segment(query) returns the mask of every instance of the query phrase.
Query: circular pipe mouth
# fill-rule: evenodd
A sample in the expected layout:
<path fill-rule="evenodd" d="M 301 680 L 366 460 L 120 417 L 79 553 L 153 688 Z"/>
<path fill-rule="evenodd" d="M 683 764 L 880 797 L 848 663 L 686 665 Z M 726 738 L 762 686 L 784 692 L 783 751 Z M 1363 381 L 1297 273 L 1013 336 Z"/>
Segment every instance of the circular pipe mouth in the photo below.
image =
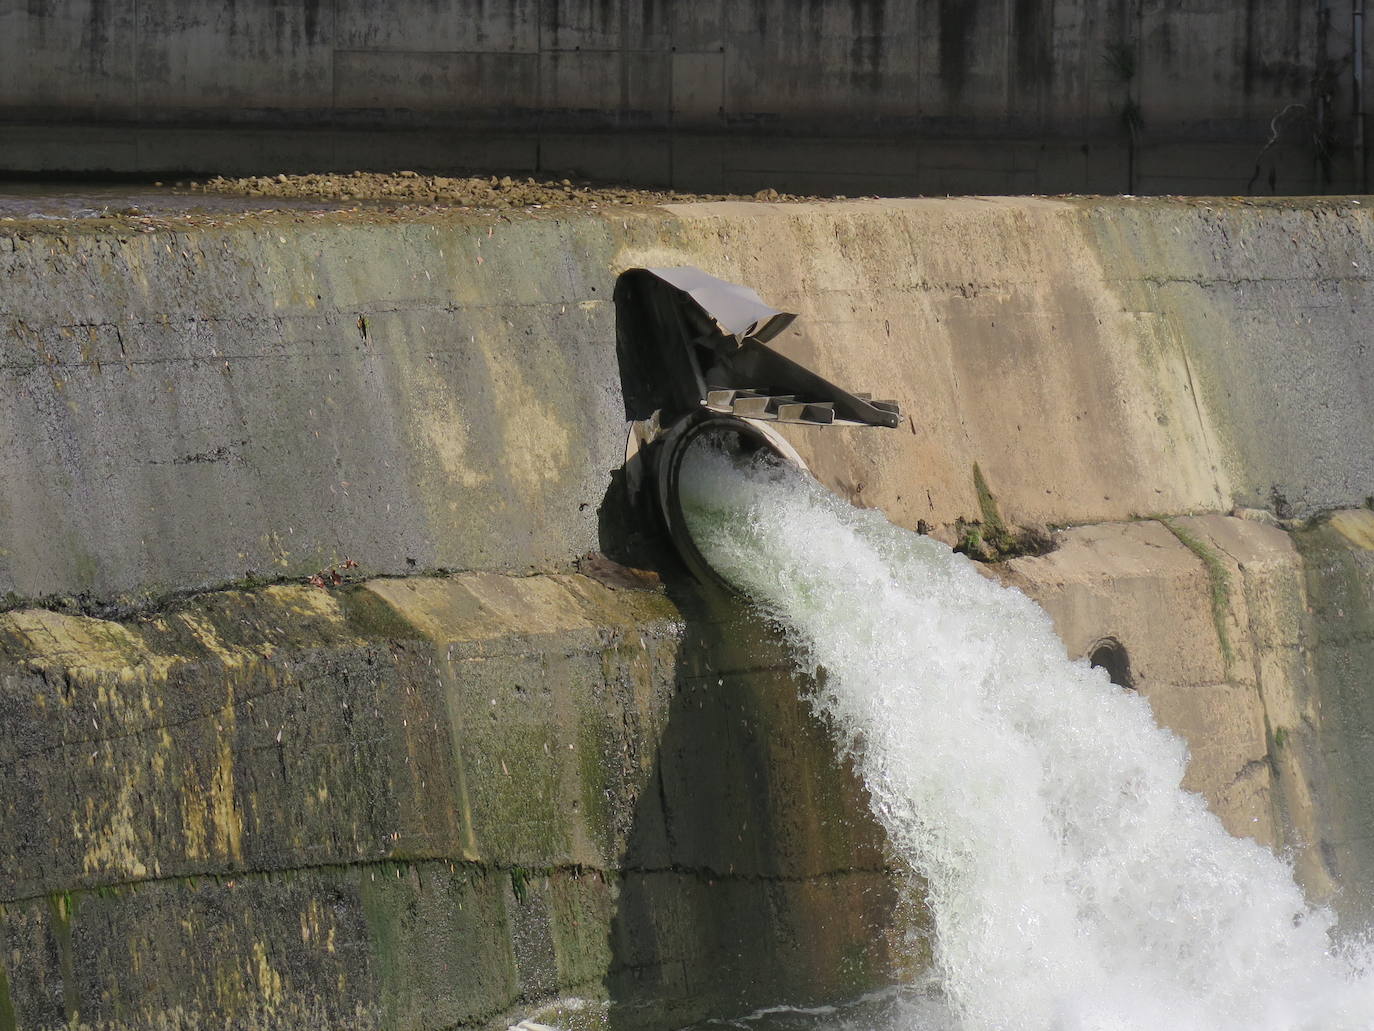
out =
<path fill-rule="evenodd" d="M 743 592 L 714 569 L 702 554 L 691 535 L 680 498 L 680 480 L 683 463 L 692 447 L 716 443 L 731 451 L 746 455 L 765 450 L 781 461 L 809 474 L 806 464 L 788 441 L 769 424 L 706 411 L 686 416 L 667 431 L 657 446 L 654 461 L 658 505 L 667 532 L 687 568 L 700 583 L 715 585 L 734 595 L 743 597 Z"/>
<path fill-rule="evenodd" d="M 1101 639 L 1093 645 L 1089 652 L 1089 666 L 1103 668 L 1108 674 L 1110 681 L 1117 686 L 1130 690 L 1136 690 L 1134 678 L 1126 648 L 1117 638 L 1109 636 Z"/>

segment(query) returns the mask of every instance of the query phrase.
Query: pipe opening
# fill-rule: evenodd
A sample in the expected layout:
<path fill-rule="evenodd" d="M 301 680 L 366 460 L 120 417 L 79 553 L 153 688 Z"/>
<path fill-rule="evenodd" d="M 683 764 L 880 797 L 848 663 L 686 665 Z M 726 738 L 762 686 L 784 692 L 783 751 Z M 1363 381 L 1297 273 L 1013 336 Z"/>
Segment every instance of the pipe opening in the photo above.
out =
<path fill-rule="evenodd" d="M 786 439 L 768 425 L 736 417 L 703 413 L 685 418 L 669 430 L 658 444 L 654 462 L 660 512 L 667 532 L 684 563 L 697 580 L 705 584 L 714 584 L 733 594 L 740 594 L 739 590 L 714 570 L 702 555 L 693 538 L 681 503 L 680 488 L 683 464 L 693 449 L 705 447 L 714 448 L 740 462 L 756 461 L 762 454 L 769 460 L 791 465 L 805 472 L 809 471 L 800 456 Z"/>
<path fill-rule="evenodd" d="M 1135 686 L 1127 651 L 1120 641 L 1112 637 L 1106 637 L 1093 646 L 1089 656 L 1090 666 L 1105 669 L 1112 683 L 1129 690 L 1134 690 Z"/>

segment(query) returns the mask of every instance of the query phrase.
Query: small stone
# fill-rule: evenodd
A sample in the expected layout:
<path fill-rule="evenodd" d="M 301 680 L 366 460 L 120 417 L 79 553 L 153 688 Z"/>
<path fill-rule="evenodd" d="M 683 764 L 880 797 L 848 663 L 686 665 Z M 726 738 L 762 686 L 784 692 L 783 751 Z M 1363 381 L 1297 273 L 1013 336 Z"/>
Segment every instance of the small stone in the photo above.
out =
<path fill-rule="evenodd" d="M 1275 514 L 1267 510 L 1237 506 L 1229 513 L 1232 517 L 1276 527 L 1280 525 L 1280 521 Z"/>

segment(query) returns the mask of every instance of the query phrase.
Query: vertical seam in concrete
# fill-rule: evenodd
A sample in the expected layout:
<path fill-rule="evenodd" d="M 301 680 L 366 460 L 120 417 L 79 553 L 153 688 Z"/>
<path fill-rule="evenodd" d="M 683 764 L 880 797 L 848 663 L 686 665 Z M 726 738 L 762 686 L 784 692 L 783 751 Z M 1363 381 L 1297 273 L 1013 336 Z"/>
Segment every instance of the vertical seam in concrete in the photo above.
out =
<path fill-rule="evenodd" d="M 668 161 L 668 182 L 670 189 L 679 187 L 676 177 L 676 142 L 677 136 L 675 92 L 676 76 L 676 60 L 675 32 L 670 32 L 668 42 L 667 62 L 668 80 L 667 113 L 668 139 L 667 153 Z"/>
<path fill-rule="evenodd" d="M 475 827 L 465 765 L 463 725 L 460 706 L 457 699 L 458 681 L 452 667 L 451 648 L 446 650 L 435 636 L 431 640 L 437 661 L 449 722 L 449 731 L 452 750 L 456 792 L 462 826 L 461 833 L 463 837 L 464 859 L 471 861 L 480 861 L 480 853 L 475 836 Z"/>
<path fill-rule="evenodd" d="M 1010 114 L 1013 88 L 1012 83 L 1014 73 L 1012 40 L 1015 27 L 1015 4 L 1008 2 L 1003 5 L 1004 17 L 1004 29 L 1002 34 L 1003 50 L 1002 60 L 1003 72 L 1003 118 Z M 1013 158 L 1012 164 L 1013 170 L 1016 164 Z"/>
<path fill-rule="evenodd" d="M 338 29 L 338 0 L 332 0 L 331 9 L 331 35 L 329 76 L 330 80 L 330 125 L 331 129 L 337 130 L 338 110 L 337 89 L 337 63 L 339 36 Z M 337 131 L 333 134 L 333 152 L 330 157 L 337 160 Z"/>
<path fill-rule="evenodd" d="M 1238 628 L 1244 632 L 1245 640 L 1249 642 L 1250 658 L 1249 665 L 1253 674 L 1256 692 L 1259 696 L 1267 730 L 1268 726 L 1268 714 L 1263 705 L 1262 674 L 1259 648 L 1256 644 L 1257 630 L 1251 611 L 1251 600 L 1250 589 L 1253 584 L 1250 574 L 1245 565 L 1239 558 L 1228 550 L 1216 535 L 1207 533 L 1207 540 L 1213 548 L 1234 565 L 1240 596 L 1245 608 L 1245 617 L 1243 625 L 1238 617 L 1235 621 Z M 1228 606 L 1233 616 L 1237 615 L 1234 604 L 1230 604 L 1228 599 Z"/>
<path fill-rule="evenodd" d="M 1141 148 L 1138 143 L 1139 133 L 1135 128 L 1131 128 L 1128 140 L 1130 154 L 1128 192 L 1133 194 L 1137 192 L 1137 186 L 1141 173 L 1140 168 Z M 1134 62 L 1134 73 L 1131 80 L 1135 90 L 1135 104 L 1139 117 L 1139 123 L 1143 125 L 1144 98 L 1143 77 L 1143 62 L 1137 57 Z M 1135 9 L 1136 20 L 1134 46 L 1136 55 L 1141 54 L 1143 41 L 1143 0 L 1136 0 Z M 1128 96 L 1132 87 L 1128 86 Z"/>
<path fill-rule="evenodd" d="M 631 53 L 629 33 L 629 4 L 622 2 L 620 6 L 620 51 L 619 74 L 620 109 L 616 116 L 617 128 L 623 129 L 626 123 L 626 114 L 629 109 L 630 96 L 629 85 L 629 60 Z"/>
<path fill-rule="evenodd" d="M 139 30 L 140 26 L 139 7 L 139 0 L 134 0 L 132 9 L 133 17 L 131 66 L 135 119 L 142 124 L 140 68 L 139 55 Z M 143 133 L 135 132 L 134 136 L 137 159 L 141 167 L 146 164 L 143 159 L 142 149 Z"/>
<path fill-rule="evenodd" d="M 1182 545 L 1195 555 L 1202 567 L 1209 584 L 1212 619 L 1223 663 L 1223 670 L 1226 681 L 1231 682 L 1235 663 L 1235 653 L 1230 637 L 1228 622 L 1235 610 L 1232 602 L 1229 570 L 1213 552 L 1217 548 L 1209 535 L 1205 541 L 1179 526 L 1169 517 L 1161 517 L 1157 520 L 1175 536 Z"/>
<path fill-rule="evenodd" d="M 1198 424 L 1198 431 L 1202 441 L 1210 472 L 1210 479 L 1217 498 L 1225 503 L 1230 501 L 1229 491 L 1224 493 L 1218 467 L 1218 459 L 1206 418 L 1202 409 L 1194 376 L 1187 344 L 1179 334 L 1175 336 L 1182 356 Z"/>
<path fill-rule="evenodd" d="M 547 105 L 544 90 L 544 61 L 543 30 L 544 0 L 537 0 L 536 5 L 536 116 L 534 170 L 537 173 L 542 171 L 542 147 L 544 128 L 544 114 Z"/>
<path fill-rule="evenodd" d="M 1216 535 L 1208 534 L 1208 540 L 1219 552 L 1234 564 L 1241 598 L 1244 604 L 1245 620 L 1243 625 L 1237 620 L 1249 650 L 1249 664 L 1263 725 L 1265 750 L 1264 759 L 1270 772 L 1269 815 L 1275 840 L 1291 849 L 1297 844 L 1295 836 L 1289 833 L 1289 820 L 1283 800 L 1283 788 L 1277 783 L 1279 774 L 1279 758 L 1275 744 L 1275 732 L 1269 709 L 1262 651 L 1259 641 L 1261 630 L 1253 604 L 1252 587 L 1257 593 L 1261 588 L 1239 557 L 1229 551 Z M 1246 772 L 1243 768 L 1237 779 Z"/>

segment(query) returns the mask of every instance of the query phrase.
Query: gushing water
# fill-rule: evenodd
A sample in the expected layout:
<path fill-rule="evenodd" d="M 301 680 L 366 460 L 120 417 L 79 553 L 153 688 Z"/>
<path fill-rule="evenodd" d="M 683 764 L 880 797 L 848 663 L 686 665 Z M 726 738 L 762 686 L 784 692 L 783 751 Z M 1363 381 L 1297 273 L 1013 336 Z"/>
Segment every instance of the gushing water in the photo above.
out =
<path fill-rule="evenodd" d="M 807 667 L 822 670 L 812 700 L 852 755 L 895 850 L 927 881 L 945 1026 L 968 1031 L 1165 1031 L 1374 1028 L 1374 952 L 1364 942 L 1338 941 L 1330 911 L 1307 905 L 1286 864 L 1255 842 L 1229 836 L 1198 796 L 1181 790 L 1186 751 L 1180 739 L 1157 726 L 1145 699 L 1112 685 L 1103 671 L 1067 658 L 1046 614 L 1023 594 L 988 581 L 942 543 L 896 528 L 876 512 L 857 510 L 789 467 L 737 461 L 702 446 L 686 458 L 680 488 L 689 528 L 705 558 L 782 626 Z M 912 1022 L 931 1027 L 928 1006 Z"/>

